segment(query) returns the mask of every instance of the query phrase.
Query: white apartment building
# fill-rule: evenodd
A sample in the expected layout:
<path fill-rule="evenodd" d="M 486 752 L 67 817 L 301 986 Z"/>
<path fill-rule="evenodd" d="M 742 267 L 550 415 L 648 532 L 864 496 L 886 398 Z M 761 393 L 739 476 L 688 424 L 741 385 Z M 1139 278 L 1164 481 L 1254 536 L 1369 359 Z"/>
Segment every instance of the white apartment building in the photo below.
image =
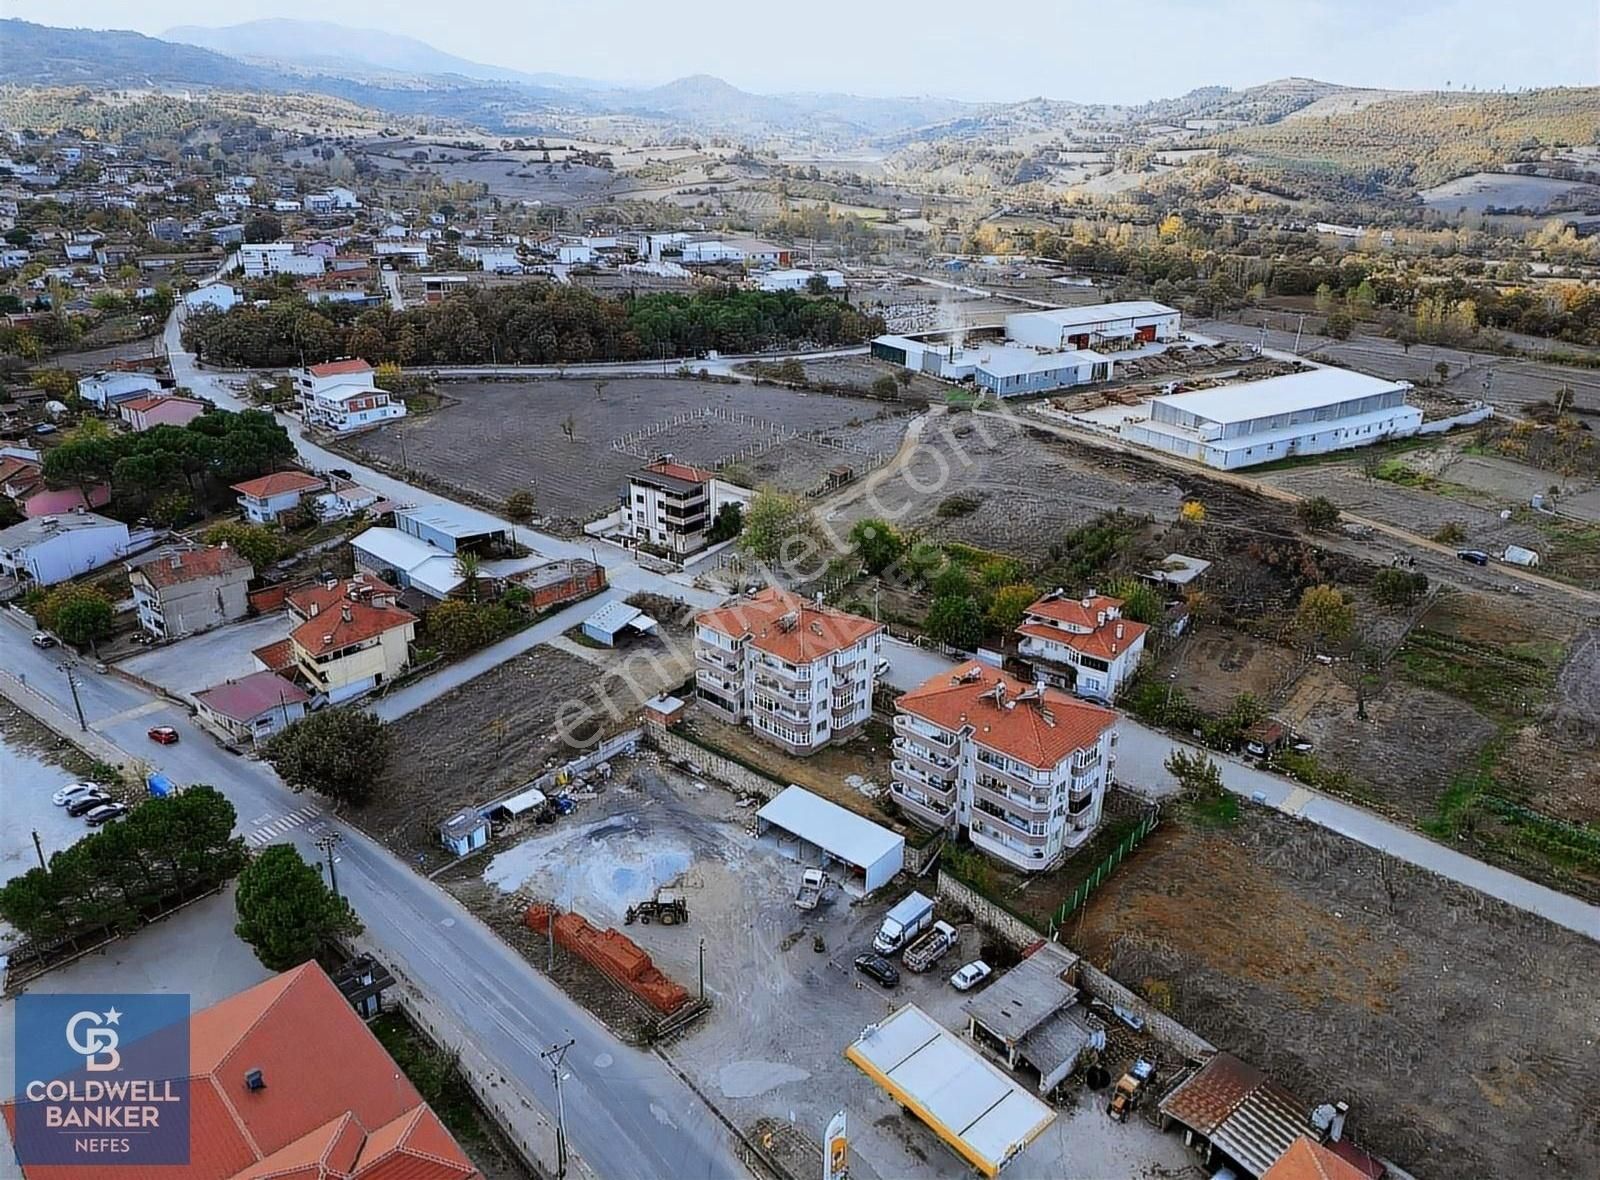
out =
<path fill-rule="evenodd" d="M 358 358 L 348 358 L 293 370 L 292 377 L 297 399 L 306 425 L 341 433 L 362 429 L 406 416 L 405 405 L 374 384 L 374 371 L 369 363 Z"/>
<path fill-rule="evenodd" d="M 906 814 L 922 826 L 967 834 L 975 848 L 1023 871 L 1045 871 L 1090 838 L 1099 823 L 1115 757 L 1117 715 L 1111 710 L 1079 700 L 1044 685 L 1030 686 L 982 662 L 973 661 L 932 678 L 897 700 L 894 727 L 891 793 Z"/>
<path fill-rule="evenodd" d="M 747 508 L 753 494 L 748 490 L 718 479 L 713 472 L 674 461 L 669 456 L 650 464 L 631 475 L 624 502 L 623 530 L 637 543 L 653 546 L 680 557 L 697 551 L 707 545 L 707 535 L 723 505 L 733 502 Z"/>
<path fill-rule="evenodd" d="M 241 245 L 238 252 L 244 275 L 254 279 L 276 274 L 305 275 L 321 275 L 325 268 L 324 259 L 319 255 L 299 252 L 298 244 L 291 242 L 249 243 Z"/>
<path fill-rule="evenodd" d="M 715 713 L 735 723 L 748 723 L 758 736 L 797 755 L 809 755 L 829 742 L 851 736 L 870 718 L 882 628 L 873 621 L 816 604 L 774 586 L 697 616 L 694 648 L 698 696 Z"/>
<path fill-rule="evenodd" d="M 1020 656 L 1032 664 L 1035 678 L 1072 691 L 1076 695 L 1109 702 L 1138 669 L 1149 627 L 1121 616 L 1123 600 L 1090 592 L 1081 598 L 1071 598 L 1059 589 L 1030 604 L 1018 629 Z"/>

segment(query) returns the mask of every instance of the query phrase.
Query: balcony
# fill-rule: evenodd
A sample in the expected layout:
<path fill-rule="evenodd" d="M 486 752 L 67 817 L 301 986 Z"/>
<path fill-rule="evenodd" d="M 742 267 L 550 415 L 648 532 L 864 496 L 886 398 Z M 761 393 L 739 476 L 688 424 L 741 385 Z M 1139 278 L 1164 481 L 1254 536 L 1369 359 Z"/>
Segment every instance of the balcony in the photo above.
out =
<path fill-rule="evenodd" d="M 926 764 L 940 771 L 953 772 L 957 765 L 956 759 L 941 754 L 920 744 L 917 740 L 908 737 L 896 736 L 891 743 L 894 752 L 904 758 Z"/>
<path fill-rule="evenodd" d="M 755 672 L 754 681 L 758 687 L 797 702 L 810 702 L 812 698 L 809 688 L 796 688 L 793 682 L 781 680 L 768 674 L 763 670 Z"/>
<path fill-rule="evenodd" d="M 946 828 L 952 824 L 954 816 L 954 806 L 942 804 L 927 798 L 919 798 L 914 789 L 908 789 L 898 782 L 891 784 L 891 794 L 897 803 L 913 821 L 927 827 Z"/>
<path fill-rule="evenodd" d="M 1003 809 L 1024 808 L 1035 817 L 1042 818 L 1048 815 L 1051 805 L 1049 793 L 1042 793 L 1037 796 L 1030 792 L 1009 791 L 1002 788 L 995 780 L 987 779 L 980 773 L 974 783 L 975 798 L 985 799 L 990 805 Z"/>
<path fill-rule="evenodd" d="M 905 714 L 897 714 L 893 723 L 894 730 L 899 734 L 935 748 L 941 747 L 947 750 L 953 751 L 958 741 L 953 735 L 948 735 L 933 729 Z"/>
<path fill-rule="evenodd" d="M 756 665 L 757 673 L 772 677 L 786 684 L 810 686 L 812 680 L 809 668 L 791 668 L 773 660 L 761 660 Z"/>
<path fill-rule="evenodd" d="M 812 715 L 785 704 L 781 704 L 770 699 L 757 696 L 753 702 L 755 711 L 782 721 L 806 727 L 808 731 L 812 723 Z"/>
<path fill-rule="evenodd" d="M 976 844 L 980 835 L 1003 849 L 1013 857 L 1029 857 L 1042 856 L 1043 850 L 1049 841 L 1049 837 L 1044 835 L 1036 836 L 1017 830 L 1012 826 L 984 813 L 975 813 L 969 828 Z"/>
<path fill-rule="evenodd" d="M 891 767 L 895 780 L 925 791 L 936 792 L 941 798 L 940 802 L 951 803 L 957 787 L 955 781 L 932 774 L 907 762 L 897 760 L 892 763 Z"/>
<path fill-rule="evenodd" d="M 1025 772 L 1007 768 L 985 758 L 981 750 L 976 760 L 976 770 L 981 774 L 989 774 L 1001 780 L 1008 789 L 1017 789 L 1028 792 L 1051 787 L 1055 779 L 1054 774 L 1049 771 L 1029 770 Z"/>
<path fill-rule="evenodd" d="M 742 669 L 736 656 L 731 653 L 725 653 L 719 649 L 696 645 L 694 652 L 695 660 L 699 663 L 735 675 L 742 675 Z"/>

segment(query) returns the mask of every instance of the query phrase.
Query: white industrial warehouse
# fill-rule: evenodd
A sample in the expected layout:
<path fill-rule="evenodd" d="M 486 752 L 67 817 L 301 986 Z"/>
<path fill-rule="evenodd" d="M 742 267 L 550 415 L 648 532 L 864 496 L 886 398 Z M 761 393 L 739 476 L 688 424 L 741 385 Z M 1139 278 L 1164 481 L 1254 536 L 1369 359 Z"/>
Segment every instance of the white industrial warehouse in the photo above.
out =
<path fill-rule="evenodd" d="M 852 892 L 869 893 L 884 885 L 902 869 L 904 856 L 904 837 L 799 786 L 793 784 L 764 805 L 756 814 L 757 835 L 770 838 L 782 853 L 804 863 L 841 866 L 845 871 L 841 884 Z"/>
<path fill-rule="evenodd" d="M 1160 351 L 1179 339 L 1180 313 L 1174 309 L 1149 301 L 1131 301 L 1078 307 L 1049 309 L 1006 316 L 1003 340 L 995 328 L 984 329 L 991 338 L 958 344 L 944 333 L 881 336 L 872 341 L 872 353 L 876 358 L 950 381 L 972 380 L 977 386 L 1000 397 L 1047 392 L 1112 378 L 1116 352 L 1143 354 Z"/>
<path fill-rule="evenodd" d="M 1122 407 L 1090 412 L 1084 416 L 1104 426 L 1109 420 L 1127 440 L 1195 460 L 1220 469 L 1243 468 L 1292 456 L 1348 449 L 1417 433 L 1422 423 L 1422 410 L 1406 403 L 1409 383 L 1386 380 L 1330 366 L 1290 374 L 1150 399 L 1145 412 Z"/>
<path fill-rule="evenodd" d="M 907 1004 L 880 1022 L 868 1026 L 861 1037 L 847 1048 L 844 1055 L 902 1106 L 919 1118 L 983 1176 L 993 1177 L 1053 1122 L 1056 1112 L 985 1059 L 974 1046 L 942 1026 L 914 1004 Z"/>

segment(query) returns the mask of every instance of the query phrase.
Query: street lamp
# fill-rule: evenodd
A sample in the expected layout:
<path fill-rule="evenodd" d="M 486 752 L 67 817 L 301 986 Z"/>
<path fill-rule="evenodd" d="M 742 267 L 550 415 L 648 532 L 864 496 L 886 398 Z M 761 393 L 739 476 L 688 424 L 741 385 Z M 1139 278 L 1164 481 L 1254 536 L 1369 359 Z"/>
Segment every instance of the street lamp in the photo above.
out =
<path fill-rule="evenodd" d="M 564 1121 L 564 1105 L 562 1083 L 569 1075 L 563 1073 L 564 1056 L 576 1042 L 570 1036 L 567 1042 L 553 1045 L 540 1053 L 541 1058 L 550 1064 L 557 1100 L 557 1180 L 565 1180 L 567 1164 L 567 1151 Z"/>
<path fill-rule="evenodd" d="M 71 664 L 64 662 L 58 665 L 58 669 L 66 674 L 81 731 L 87 731 L 86 721 L 78 690 L 79 686 L 74 668 Z"/>
<path fill-rule="evenodd" d="M 335 869 L 335 859 L 333 855 L 333 850 L 342 843 L 342 835 L 336 831 L 330 831 L 321 835 L 316 839 L 315 844 L 325 855 L 329 877 L 330 887 L 335 896 L 339 897 Z"/>

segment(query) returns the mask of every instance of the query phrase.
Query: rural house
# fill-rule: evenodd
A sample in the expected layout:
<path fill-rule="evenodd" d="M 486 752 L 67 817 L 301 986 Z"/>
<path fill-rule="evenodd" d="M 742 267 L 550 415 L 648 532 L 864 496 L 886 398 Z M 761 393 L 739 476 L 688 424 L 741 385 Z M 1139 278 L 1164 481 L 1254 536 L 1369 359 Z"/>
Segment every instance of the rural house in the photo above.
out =
<path fill-rule="evenodd" d="M 247 591 L 254 572 L 250 562 L 234 550 L 224 545 L 161 555 L 130 569 L 129 579 L 141 627 L 156 638 L 168 640 L 198 633 L 244 618 L 248 612 Z"/>
<path fill-rule="evenodd" d="M 296 674 L 305 680 L 315 695 L 331 703 L 340 703 L 372 690 L 399 676 L 410 664 L 410 645 L 415 637 L 416 617 L 397 606 L 397 590 L 367 575 L 359 574 L 347 580 L 332 580 L 292 592 L 285 601 L 292 618 L 300 621 L 289 636 Z"/>
<path fill-rule="evenodd" d="M 305 715 L 309 696 L 300 686 L 271 671 L 261 671 L 199 691 L 194 697 L 200 720 L 231 743 L 242 745 L 259 745 Z"/>
<path fill-rule="evenodd" d="M 1137 670 L 1144 648 L 1147 626 L 1121 617 L 1122 600 L 1090 592 L 1079 599 L 1069 598 L 1059 589 L 1031 603 L 1017 629 L 1020 656 L 1032 664 L 1035 677 L 1088 698 L 1109 702 Z"/>
<path fill-rule="evenodd" d="M 299 508 L 304 497 L 327 487 L 325 479 L 299 471 L 284 471 L 273 473 L 232 486 L 232 490 L 238 493 L 237 500 L 247 520 L 257 524 L 274 524 L 283 514 L 292 512 Z"/>

